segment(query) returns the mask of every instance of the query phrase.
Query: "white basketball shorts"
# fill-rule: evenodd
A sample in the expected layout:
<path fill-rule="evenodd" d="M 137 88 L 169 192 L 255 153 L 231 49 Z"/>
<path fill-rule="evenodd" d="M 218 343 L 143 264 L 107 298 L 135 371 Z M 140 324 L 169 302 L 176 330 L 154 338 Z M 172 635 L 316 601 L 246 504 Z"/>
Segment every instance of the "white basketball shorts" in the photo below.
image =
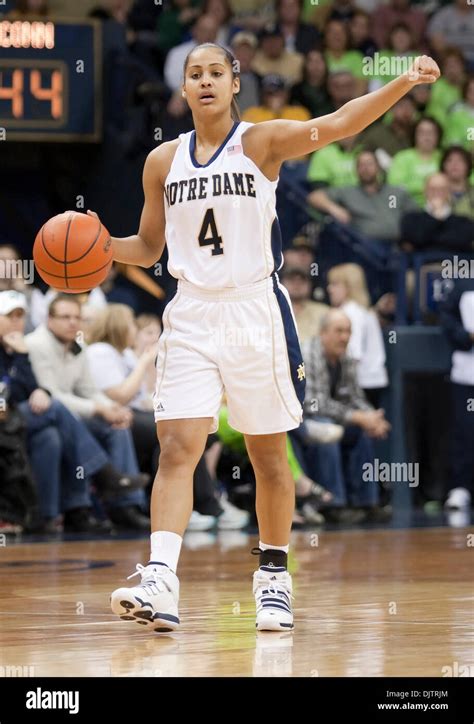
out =
<path fill-rule="evenodd" d="M 229 416 L 229 424 L 236 430 L 246 434 L 268 434 L 286 431 L 298 427 L 301 421 L 305 387 L 305 373 L 293 313 L 287 292 L 274 273 L 271 277 L 250 285 L 220 290 L 204 290 L 186 281 L 179 280 L 176 294 L 166 307 L 163 316 L 163 331 L 159 339 L 157 363 L 157 380 L 154 398 L 155 421 L 212 417 L 209 433 L 217 431 L 219 410 L 225 393 Z"/>

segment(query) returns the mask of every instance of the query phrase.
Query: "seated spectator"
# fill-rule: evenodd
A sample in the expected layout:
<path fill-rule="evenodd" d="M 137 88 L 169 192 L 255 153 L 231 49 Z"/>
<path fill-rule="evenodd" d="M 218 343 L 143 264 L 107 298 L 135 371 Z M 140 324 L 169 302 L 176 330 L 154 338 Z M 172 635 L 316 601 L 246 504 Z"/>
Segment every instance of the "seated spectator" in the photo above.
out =
<path fill-rule="evenodd" d="M 377 49 L 377 45 L 373 37 L 373 29 L 371 15 L 363 10 L 357 9 L 354 13 L 349 23 L 349 28 L 351 44 L 352 48 L 360 52 L 365 57 L 372 57 Z"/>
<path fill-rule="evenodd" d="M 327 68 L 323 53 L 319 50 L 310 50 L 305 57 L 303 80 L 292 88 L 290 102 L 297 105 L 300 105 L 308 109 L 311 118 L 315 118 L 332 112 L 333 108 L 326 86 L 327 76 Z"/>
<path fill-rule="evenodd" d="M 148 481 L 148 476 L 140 474 L 130 429 L 132 414 L 128 408 L 113 402 L 96 388 L 92 381 L 85 349 L 81 348 L 76 341 L 81 319 L 79 301 L 67 294 L 59 294 L 50 305 L 47 325 L 41 325 L 25 339 L 34 372 L 40 385 L 47 389 L 53 397 L 61 402 L 76 416 L 80 417 L 89 431 L 107 453 L 108 462 L 120 473 L 121 479 L 129 481 L 124 490 L 131 487 L 130 480 L 143 487 Z M 111 520 L 119 526 L 137 529 L 149 529 L 149 518 L 141 512 L 146 503 L 143 490 L 122 493 L 109 501 L 108 510 Z"/>
<path fill-rule="evenodd" d="M 243 30 L 257 33 L 262 30 L 265 26 L 275 22 L 275 12 L 274 3 L 267 0 L 230 0 L 231 7 L 233 12 L 233 20 L 234 26 Z"/>
<path fill-rule="evenodd" d="M 9 20 L 24 19 L 29 15 L 37 17 L 47 17 L 50 13 L 48 2 L 47 0 L 16 0 L 14 10 L 13 10 L 7 14 Z"/>
<path fill-rule="evenodd" d="M 157 20 L 157 44 L 164 57 L 173 48 L 179 45 L 183 42 L 191 27 L 201 12 L 195 0 L 171 0 L 169 7 L 164 7 Z"/>
<path fill-rule="evenodd" d="M 421 207 L 424 203 L 424 192 L 425 182 L 428 177 L 438 171 L 441 158 L 440 144 L 442 132 L 438 122 L 430 118 L 426 117 L 419 119 L 414 128 L 414 136 L 415 140 L 414 147 L 399 152 L 394 157 L 388 173 L 388 182 L 393 185 L 404 187 Z"/>
<path fill-rule="evenodd" d="M 92 324 L 88 336 L 87 358 L 93 382 L 97 388 L 118 405 L 129 407 L 133 410 L 131 428 L 140 469 L 155 473 L 158 465 L 159 449 L 152 405 L 143 406 L 149 398 L 145 389 L 145 379 L 155 371 L 158 336 L 136 355 L 131 351 L 137 335 L 137 330 L 133 313 L 129 307 L 119 304 L 110 304 L 100 312 Z"/>
<path fill-rule="evenodd" d="M 218 30 L 215 42 L 225 47 L 228 44 L 231 33 L 232 10 L 230 5 L 229 0 L 204 0 L 201 9 L 202 14 L 212 16 L 217 22 L 218 26 Z"/>
<path fill-rule="evenodd" d="M 441 161 L 441 171 L 447 176 L 450 187 L 452 209 L 455 214 L 467 217 L 474 221 L 474 185 L 469 180 L 472 168 L 472 162 L 470 154 L 460 146 L 453 146 L 445 151 Z"/>
<path fill-rule="evenodd" d="M 14 244 L 0 244 L 0 292 L 6 290 L 15 290 L 25 295 L 27 301 L 26 320 L 26 326 L 28 331 L 32 331 L 39 322 L 39 312 L 42 307 L 43 294 L 39 289 L 33 286 L 34 270 L 33 260 L 21 260 L 20 255 Z"/>
<path fill-rule="evenodd" d="M 328 305 L 312 300 L 312 279 L 309 272 L 297 267 L 290 267 L 285 265 L 280 274 L 281 281 L 286 288 L 290 297 L 295 318 L 300 342 L 303 342 L 315 335 L 319 334 L 321 320 L 329 309 Z"/>
<path fill-rule="evenodd" d="M 241 113 L 253 106 L 258 106 L 260 102 L 260 78 L 252 69 L 252 63 L 258 43 L 256 36 L 248 32 L 238 32 L 232 37 L 231 48 L 235 58 L 240 65 L 240 90 L 236 95 L 236 99 Z"/>
<path fill-rule="evenodd" d="M 474 492 L 474 417 L 468 403 L 474 399 L 474 278 L 462 280 L 456 280 L 441 307 L 441 325 L 453 348 L 451 373 L 452 409 L 451 427 L 452 433 L 450 463 L 450 487 L 445 504 L 446 509 L 456 509 L 469 508 Z"/>
<path fill-rule="evenodd" d="M 474 221 L 464 216 L 459 216 L 453 213 L 451 202 L 451 193 L 448 179 L 443 173 L 436 173 L 429 177 L 426 183 L 425 192 L 426 202 L 424 210 L 409 212 L 403 216 L 401 230 L 402 248 L 407 251 L 427 251 L 437 249 L 441 249 L 454 252 L 464 252 L 474 251 Z"/>
<path fill-rule="evenodd" d="M 363 466 L 374 458 L 372 438 L 385 438 L 391 428 L 382 410 L 373 408 L 366 399 L 357 381 L 356 362 L 346 355 L 351 333 L 351 322 L 342 310 L 334 309 L 328 312 L 321 325 L 320 338 L 314 337 L 302 345 L 307 383 L 304 407 L 306 417 L 341 424 L 344 428 L 344 436 L 340 442 L 325 445 L 315 444 L 308 447 L 306 457 L 310 477 L 317 480 L 333 494 L 333 500 L 329 518 L 343 522 L 359 522 L 365 519 L 386 519 L 388 511 L 378 509 L 379 490 L 376 482 L 363 480 Z"/>
<path fill-rule="evenodd" d="M 275 25 L 264 28 L 259 37 L 260 46 L 257 51 L 252 63 L 252 68 L 256 73 L 262 77 L 269 75 L 281 75 L 289 85 L 299 82 L 302 78 L 304 60 L 303 55 L 295 51 L 289 51 L 285 46 L 285 40 L 282 31 Z"/>
<path fill-rule="evenodd" d="M 412 4 L 407 0 L 390 0 L 389 4 L 383 4 L 377 3 L 378 6 L 373 13 L 373 23 L 375 40 L 380 48 L 387 47 L 392 29 L 397 25 L 402 24 L 410 28 L 413 35 L 413 43 L 414 47 L 421 47 L 423 43 L 427 19 L 425 14 L 422 9 L 412 7 Z"/>
<path fill-rule="evenodd" d="M 292 245 L 283 252 L 285 266 L 301 269 L 313 278 L 317 276 L 317 266 L 315 262 L 314 249 L 314 245 L 308 235 L 302 230 L 292 239 Z"/>
<path fill-rule="evenodd" d="M 325 57 L 329 73 L 340 71 L 349 72 L 356 80 L 356 94 L 360 95 L 366 92 L 368 83 L 363 70 L 363 56 L 361 52 L 357 50 L 349 50 L 350 42 L 349 30 L 345 23 L 339 20 L 330 20 L 325 27 L 324 36 Z"/>
<path fill-rule="evenodd" d="M 466 80 L 463 87 L 462 100 L 451 108 L 446 122 L 445 145 L 452 144 L 460 145 L 472 153 L 474 153 L 474 134 L 473 130 L 474 124 L 474 76 L 470 75 Z"/>
<path fill-rule="evenodd" d="M 359 135 L 355 135 L 327 145 L 323 148 L 316 151 L 311 155 L 307 175 L 308 181 L 316 188 L 330 186 L 344 186 L 357 184 L 356 165 L 356 159 L 357 155 L 360 150 Z"/>
<path fill-rule="evenodd" d="M 242 120 L 247 122 L 256 123 L 276 119 L 296 120 L 305 121 L 310 119 L 310 115 L 307 109 L 301 106 L 289 105 L 289 90 L 283 77 L 276 75 L 268 75 L 263 78 L 261 88 L 262 103 L 258 106 L 249 108 L 242 114 Z"/>
<path fill-rule="evenodd" d="M 282 33 L 285 41 L 285 46 L 288 51 L 296 51 L 304 55 L 319 45 L 321 40 L 321 35 L 314 26 L 303 22 L 300 19 L 302 4 L 302 0 L 276 0 L 276 22 Z"/>
<path fill-rule="evenodd" d="M 404 189 L 386 184 L 382 180 L 381 170 L 374 153 L 369 151 L 361 151 L 357 158 L 358 185 L 353 185 L 314 190 L 308 197 L 310 204 L 319 210 L 330 215 L 340 223 L 346 225 L 368 239 L 394 245 L 400 238 L 400 225 L 403 214 L 418 207 Z M 391 202 L 396 198 L 396 206 Z"/>
<path fill-rule="evenodd" d="M 432 48 L 437 54 L 441 54 L 448 47 L 456 47 L 460 49 L 474 71 L 474 47 L 472 41 L 474 34 L 474 15 L 471 5 L 464 0 L 454 0 L 454 2 L 436 12 L 430 19 L 427 30 L 427 35 Z"/>
<path fill-rule="evenodd" d="M 181 87 L 183 80 L 183 70 L 184 62 L 189 52 L 197 45 L 208 42 L 216 42 L 219 26 L 217 20 L 210 15 L 201 14 L 196 20 L 191 29 L 192 39 L 172 48 L 167 55 L 164 67 L 164 78 L 167 86 L 173 93 L 178 92 L 179 97 L 181 94 Z"/>
<path fill-rule="evenodd" d="M 40 532 L 56 532 L 63 527 L 59 517 L 63 512 L 65 529 L 80 532 L 108 531 L 110 527 L 107 523 L 98 522 L 91 514 L 91 503 L 89 491 L 91 477 L 104 496 L 120 494 L 127 488 L 133 489 L 144 484 L 142 480 L 125 478 L 108 463 L 107 457 L 81 421 L 74 416 L 58 400 L 52 400 L 50 390 L 39 387 L 31 367 L 24 336 L 26 301 L 24 295 L 14 291 L 0 292 L 0 316 L 3 330 L 0 342 L 0 374 L 7 385 L 9 394 L 8 404 L 19 410 L 26 424 L 27 440 L 33 473 L 38 491 L 39 512 L 34 528 Z M 77 475 L 82 467 L 83 475 Z"/>
<path fill-rule="evenodd" d="M 377 53 L 375 70 L 380 70 L 370 79 L 369 90 L 373 91 L 395 79 L 400 73 L 400 66 L 403 61 L 405 70 L 408 70 L 419 53 L 416 48 L 410 27 L 404 24 L 396 24 L 390 32 L 388 47 L 384 47 Z"/>
<path fill-rule="evenodd" d="M 429 102 L 426 109 L 426 114 L 431 117 L 435 118 L 446 132 L 446 125 L 450 118 L 453 106 L 461 101 L 466 78 L 465 74 L 466 68 L 466 63 L 463 55 L 458 48 L 446 48 L 443 54 L 442 60 L 440 64 L 441 70 L 441 75 L 438 82 L 432 88 Z M 446 133 L 444 139 L 446 144 L 451 142 Z"/>
<path fill-rule="evenodd" d="M 413 98 L 409 95 L 404 95 L 392 108 L 389 114 L 389 121 L 387 117 L 369 126 L 360 136 L 360 142 L 364 149 L 375 152 L 379 164 L 385 172 L 389 169 L 392 159 L 398 152 L 411 147 L 416 116 L 416 111 Z"/>
<path fill-rule="evenodd" d="M 379 408 L 381 394 L 388 385 L 385 348 L 381 328 L 376 314 L 370 307 L 370 299 L 363 269 L 358 264 L 348 264 L 335 265 L 330 269 L 327 277 L 328 281 L 328 294 L 331 306 L 339 308 L 346 313 L 351 322 L 351 334 L 347 351 L 348 355 L 357 362 L 357 376 L 358 382 L 368 400 L 374 407 Z"/>
<path fill-rule="evenodd" d="M 349 101 L 357 97 L 357 85 L 356 80 L 352 74 L 343 70 L 341 71 L 332 72 L 328 74 L 327 85 L 328 93 L 332 107 L 331 111 L 337 110 Z"/>
<path fill-rule="evenodd" d="M 313 11 L 310 17 L 310 21 L 323 31 L 330 19 L 337 20 L 344 23 L 349 23 L 356 11 L 354 0 L 319 0 L 316 8 L 314 2 L 312 2 L 313 7 Z"/>

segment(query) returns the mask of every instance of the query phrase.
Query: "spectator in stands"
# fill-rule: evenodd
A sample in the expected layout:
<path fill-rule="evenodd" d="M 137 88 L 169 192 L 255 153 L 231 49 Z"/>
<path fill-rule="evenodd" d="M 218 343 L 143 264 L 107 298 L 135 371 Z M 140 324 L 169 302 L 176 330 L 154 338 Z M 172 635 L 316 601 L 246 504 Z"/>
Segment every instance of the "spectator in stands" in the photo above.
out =
<path fill-rule="evenodd" d="M 182 70 L 186 56 L 196 45 L 207 42 L 216 42 L 219 26 L 217 20 L 209 14 L 205 15 L 201 14 L 192 26 L 192 39 L 172 48 L 167 55 L 164 68 L 164 79 L 169 89 L 174 93 L 177 91 L 181 96 L 182 74 Z"/>
<path fill-rule="evenodd" d="M 474 34 L 474 14 L 472 10 L 472 5 L 464 0 L 455 0 L 451 4 L 438 10 L 430 19 L 427 30 L 427 34 L 431 45 L 435 52 L 441 54 L 448 47 L 458 47 L 463 53 L 470 65 L 471 70 L 474 70 L 474 45 L 472 41 Z"/>
<path fill-rule="evenodd" d="M 403 23 L 394 26 L 390 32 L 388 47 L 382 49 L 378 52 L 377 57 L 378 64 L 374 67 L 379 69 L 379 73 L 374 75 L 371 79 L 369 85 L 369 90 L 372 91 L 396 78 L 400 72 L 401 64 L 404 60 L 404 66 L 407 71 L 419 53 L 416 49 L 411 28 Z"/>
<path fill-rule="evenodd" d="M 141 314 L 135 319 L 137 330 L 132 349 L 136 358 L 139 358 L 149 347 L 157 342 L 162 332 L 162 328 L 160 320 L 158 316 L 153 314 Z M 146 410 L 153 410 L 153 396 L 156 384 L 156 369 L 154 365 L 148 368 L 143 380 L 143 386 L 140 397 L 137 401 L 137 409 Z"/>
<path fill-rule="evenodd" d="M 451 472 L 450 487 L 445 504 L 446 509 L 462 509 L 470 506 L 474 489 L 474 416 L 473 412 L 474 396 L 474 278 L 456 280 L 445 301 L 441 306 L 441 324 L 453 348 L 451 375 L 452 403 L 452 416 L 451 420 L 452 440 L 450 463 Z"/>
<path fill-rule="evenodd" d="M 50 305 L 47 325 L 42 325 L 25 338 L 34 372 L 40 384 L 50 391 L 51 395 L 63 403 L 74 415 L 79 416 L 107 453 L 110 463 L 126 478 L 147 483 L 149 477 L 140 475 L 130 429 L 132 414 L 128 408 L 113 402 L 96 388 L 92 381 L 85 350 L 77 344 L 76 338 L 80 325 L 80 303 L 69 295 L 63 294 L 56 297 Z M 119 526 L 145 530 L 149 525 L 149 518 L 140 511 L 145 504 L 144 490 L 135 490 L 121 495 L 109 502 L 109 513 L 111 520 Z"/>
<path fill-rule="evenodd" d="M 327 85 L 328 93 L 332 106 L 331 110 L 334 111 L 338 109 L 343 105 L 357 96 L 356 80 L 352 74 L 346 71 L 336 71 L 328 74 Z"/>
<path fill-rule="evenodd" d="M 452 144 L 460 145 L 472 153 L 474 153 L 474 114 L 474 75 L 470 75 L 466 80 L 463 87 L 462 100 L 451 108 L 446 122 L 445 145 Z"/>
<path fill-rule="evenodd" d="M 357 50 L 350 50 L 350 39 L 348 26 L 343 22 L 339 20 L 330 20 L 325 27 L 324 37 L 325 57 L 329 73 L 340 71 L 350 72 L 356 80 L 356 92 L 359 96 L 367 91 L 367 78 L 363 70 L 363 56 L 361 52 Z"/>
<path fill-rule="evenodd" d="M 451 203 L 455 214 L 467 217 L 474 221 L 474 185 L 469 182 L 472 166 L 471 156 L 465 149 L 460 146 L 452 146 L 445 151 L 441 161 L 441 170 L 446 176 L 450 185 L 451 195 Z"/>
<path fill-rule="evenodd" d="M 373 408 L 366 399 L 357 381 L 356 362 L 347 355 L 347 349 L 351 334 L 351 324 L 347 315 L 339 309 L 333 309 L 322 319 L 320 338 L 314 337 L 302 345 L 307 382 L 305 402 L 305 414 L 309 417 L 344 425 L 344 435 L 340 443 L 308 446 L 306 458 L 310 477 L 316 479 L 333 494 L 333 506 L 339 509 L 330 511 L 329 519 L 346 522 L 357 522 L 364 519 L 386 519 L 387 511 L 378 510 L 379 492 L 376 482 L 363 480 L 363 466 L 373 460 L 373 447 L 371 438 L 385 438 L 391 428 L 382 410 Z M 347 510 L 348 504 L 353 510 Z"/>
<path fill-rule="evenodd" d="M 144 382 L 155 370 L 157 337 L 136 356 L 131 349 L 135 342 L 137 330 L 133 312 L 129 307 L 119 304 L 110 304 L 98 314 L 91 327 L 88 337 L 87 358 L 93 382 L 98 389 L 118 405 L 130 407 L 133 411 L 131 427 L 138 459 L 142 470 L 156 472 L 159 452 L 153 411 L 149 404 L 144 410 L 142 406 L 148 397 Z"/>
<path fill-rule="evenodd" d="M 16 247 L 12 244 L 0 244 L 0 292 L 6 290 L 15 290 L 25 295 L 27 301 L 26 318 L 26 331 L 31 331 L 40 323 L 44 297 L 41 291 L 32 284 L 34 273 L 34 269 L 32 260 L 21 260 L 20 256 Z M 30 269 L 31 277 L 28 272 Z"/>
<path fill-rule="evenodd" d="M 218 25 L 218 30 L 215 42 L 223 46 L 227 46 L 231 32 L 232 11 L 230 5 L 229 0 L 204 0 L 202 7 L 202 13 L 210 16 L 214 18 Z"/>
<path fill-rule="evenodd" d="M 276 119 L 296 120 L 305 121 L 311 118 L 309 111 L 302 106 L 293 105 L 289 105 L 289 90 L 283 77 L 276 75 L 269 75 L 262 78 L 261 91 L 261 96 L 262 100 L 261 105 L 248 108 L 242 115 L 242 120 L 255 123 Z"/>
<path fill-rule="evenodd" d="M 64 525 L 66 529 L 80 532 L 107 531 L 109 526 L 96 520 L 91 514 L 91 503 L 89 493 L 91 476 L 105 498 L 120 494 L 127 488 L 134 489 L 147 481 L 125 478 L 110 465 L 106 455 L 80 420 L 70 413 L 62 403 L 52 399 L 50 390 L 39 387 L 32 369 L 24 336 L 26 301 L 24 295 L 15 291 L 0 292 L 0 316 L 3 330 L 0 342 L 0 374 L 9 390 L 8 405 L 18 407 L 26 424 L 28 448 L 34 477 L 38 491 L 39 517 L 35 524 L 36 530 L 43 532 L 57 532 L 62 526 L 58 516 L 64 512 Z"/>
<path fill-rule="evenodd" d="M 362 53 L 363 57 L 373 57 L 377 49 L 377 45 L 373 36 L 373 29 L 371 15 L 363 10 L 357 9 L 354 13 L 349 23 L 349 27 L 351 43 L 352 48 Z"/>
<path fill-rule="evenodd" d="M 289 294 L 291 300 L 294 313 L 300 342 L 303 342 L 315 335 L 319 334 L 321 320 L 329 309 L 328 305 L 312 300 L 312 278 L 309 271 L 297 267 L 285 266 L 280 273 L 280 277 Z"/>
<path fill-rule="evenodd" d="M 230 0 L 231 7 L 233 12 L 233 18 L 234 26 L 248 31 L 257 33 L 262 30 L 265 26 L 275 22 L 275 12 L 274 3 L 267 0 Z"/>
<path fill-rule="evenodd" d="M 314 11 L 311 18 L 311 22 L 314 22 L 322 31 L 326 27 L 328 22 L 332 19 L 347 23 L 351 20 L 356 11 L 354 4 L 354 0 L 332 0 L 329 2 L 325 1 L 318 4 L 320 5 Z"/>
<path fill-rule="evenodd" d="M 259 36 L 260 46 L 257 51 L 252 63 L 252 68 L 256 73 L 262 77 L 269 75 L 279 75 L 285 78 L 286 82 L 290 85 L 298 82 L 302 79 L 304 58 L 302 54 L 295 51 L 288 50 L 285 46 L 285 40 L 281 29 L 275 25 L 264 27 Z"/>
<path fill-rule="evenodd" d="M 438 122 L 431 118 L 426 117 L 419 119 L 414 128 L 414 136 L 415 140 L 414 147 L 398 152 L 393 159 L 388 175 L 388 182 L 392 185 L 404 187 L 421 207 L 424 203 L 424 192 L 425 182 L 428 177 L 438 171 L 441 158 L 440 146 L 442 131 Z"/>
<path fill-rule="evenodd" d="M 307 174 L 307 178 L 314 188 L 330 186 L 338 186 L 357 185 L 356 162 L 356 158 L 360 148 L 359 135 L 354 135 L 334 143 L 328 145 L 321 149 L 316 151 L 311 155 Z"/>
<path fill-rule="evenodd" d="M 442 173 L 435 173 L 427 179 L 425 190 L 426 203 L 424 209 L 409 212 L 402 218 L 401 232 L 402 248 L 407 251 L 427 251 L 437 249 L 443 249 L 453 252 L 474 251 L 474 221 L 466 217 L 454 214 L 451 203 L 451 192 L 448 177 Z"/>
<path fill-rule="evenodd" d="M 305 229 L 301 229 L 298 233 L 292 240 L 291 246 L 283 251 L 285 265 L 300 268 L 314 276 L 317 276 L 317 268 L 315 265 L 314 249 L 315 245 L 313 240 Z"/>
<path fill-rule="evenodd" d="M 466 77 L 466 64 L 465 59 L 461 51 L 457 48 L 446 48 L 443 54 L 442 60 L 440 64 L 441 70 L 440 84 L 435 84 L 431 91 L 430 99 L 426 109 L 426 114 L 436 119 L 446 131 L 446 124 L 450 119 L 453 106 L 462 100 L 463 90 Z M 446 133 L 445 135 L 445 144 L 451 142 Z"/>
<path fill-rule="evenodd" d="M 339 186 L 325 189 L 319 189 L 311 192 L 308 198 L 310 204 L 320 211 L 330 214 L 335 220 L 366 238 L 371 240 L 393 244 L 399 241 L 401 218 L 405 212 L 418 208 L 405 189 L 384 183 L 380 167 L 374 153 L 370 151 L 361 151 L 357 157 L 356 165 L 358 185 Z"/>
<path fill-rule="evenodd" d="M 236 97 L 241 114 L 251 107 L 258 106 L 260 102 L 260 78 L 252 69 L 252 63 L 258 43 L 256 36 L 249 32 L 238 32 L 233 36 L 231 44 L 235 59 L 240 63 L 240 89 Z"/>
<path fill-rule="evenodd" d="M 391 121 L 387 122 L 387 118 L 373 124 L 361 134 L 360 141 L 365 149 L 375 152 L 379 165 L 386 171 L 390 167 L 392 159 L 398 152 L 411 147 L 416 116 L 415 102 L 410 95 L 404 95 L 392 108 L 389 115 Z"/>
<path fill-rule="evenodd" d="M 321 36 L 314 26 L 303 22 L 300 20 L 302 5 L 302 0 L 276 0 L 276 22 L 282 33 L 285 41 L 285 46 L 288 51 L 296 51 L 301 54 L 306 55 L 309 51 L 318 47 L 321 41 Z"/>
<path fill-rule="evenodd" d="M 124 25 L 126 24 L 129 12 L 133 3 L 132 0 L 99 0 L 98 4 L 88 12 L 88 16 L 102 20 L 114 20 L 119 23 Z"/>
<path fill-rule="evenodd" d="M 370 300 L 363 268 L 356 264 L 349 263 L 334 266 L 330 269 L 327 277 L 328 283 L 328 294 L 331 306 L 339 308 L 346 313 L 351 322 L 351 334 L 347 351 L 348 355 L 357 362 L 357 376 L 358 382 L 370 404 L 376 408 L 380 406 L 382 392 L 388 385 L 388 377 L 386 367 L 386 357 L 383 337 L 377 316 L 370 306 Z"/>
<path fill-rule="evenodd" d="M 322 115 L 332 112 L 333 108 L 326 86 L 327 80 L 327 68 L 323 53 L 319 50 L 311 50 L 305 55 L 303 80 L 292 88 L 290 103 L 303 106 L 308 109 L 311 118 L 315 118 Z"/>
<path fill-rule="evenodd" d="M 384 49 L 388 45 L 390 33 L 395 25 L 403 24 L 410 28 L 413 34 L 414 47 L 422 48 L 426 27 L 426 16 L 422 9 L 414 8 L 408 0 L 390 0 L 389 4 L 379 4 L 373 15 L 373 23 L 375 39 L 379 47 Z"/>
<path fill-rule="evenodd" d="M 164 8 L 160 14 L 157 21 L 157 44 L 164 56 L 173 48 L 181 44 L 198 16 L 201 12 L 200 8 L 195 0 L 171 0 L 169 6 Z"/>

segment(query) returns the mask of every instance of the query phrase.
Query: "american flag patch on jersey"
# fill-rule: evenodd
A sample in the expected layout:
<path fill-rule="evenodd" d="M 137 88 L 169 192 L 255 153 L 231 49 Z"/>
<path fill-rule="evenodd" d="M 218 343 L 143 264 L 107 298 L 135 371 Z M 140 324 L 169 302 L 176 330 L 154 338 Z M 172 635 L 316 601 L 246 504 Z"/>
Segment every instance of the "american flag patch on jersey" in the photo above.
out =
<path fill-rule="evenodd" d="M 234 155 L 242 152 L 242 146 L 238 144 L 238 145 L 229 146 L 227 149 L 227 153 L 230 155 Z"/>

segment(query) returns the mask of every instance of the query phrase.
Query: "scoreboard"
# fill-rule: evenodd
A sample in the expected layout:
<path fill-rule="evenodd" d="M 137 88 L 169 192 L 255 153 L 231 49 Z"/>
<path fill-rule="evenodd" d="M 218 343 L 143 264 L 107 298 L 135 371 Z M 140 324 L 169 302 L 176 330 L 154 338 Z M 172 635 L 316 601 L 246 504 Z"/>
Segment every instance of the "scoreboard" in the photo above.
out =
<path fill-rule="evenodd" d="M 102 133 L 102 40 L 100 23 L 95 20 L 70 21 L 65 19 L 7 20 L 4 15 L 0 20 L 0 132 L 4 141 L 100 141 Z"/>

